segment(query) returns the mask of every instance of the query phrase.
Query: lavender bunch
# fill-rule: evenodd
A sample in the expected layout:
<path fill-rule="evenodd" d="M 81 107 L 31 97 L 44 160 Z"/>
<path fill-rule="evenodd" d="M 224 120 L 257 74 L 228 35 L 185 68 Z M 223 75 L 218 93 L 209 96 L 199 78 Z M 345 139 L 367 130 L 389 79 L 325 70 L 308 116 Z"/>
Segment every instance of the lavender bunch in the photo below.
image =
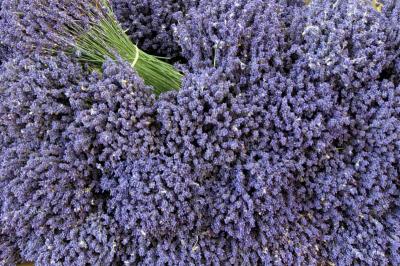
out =
<path fill-rule="evenodd" d="M 155 97 L 127 61 L 107 60 L 101 73 L 88 73 L 72 56 L 42 54 L 43 50 L 31 47 L 51 45 L 56 30 L 47 27 L 41 15 L 46 12 L 58 27 L 65 29 L 64 19 L 77 13 L 76 1 L 51 1 L 52 6 L 34 5 L 28 0 L 3 0 L 0 22 L 0 36 L 7 47 L 0 70 L 0 264 L 11 265 L 23 259 L 42 265 L 208 265 L 399 265 L 400 231 L 399 170 L 400 154 L 400 1 L 386 0 L 380 13 L 362 1 L 313 1 L 306 6 L 303 0 L 266 1 L 258 0 L 228 0 L 194 1 L 180 8 L 175 0 L 144 2 L 113 0 L 114 10 L 126 28 L 145 30 L 130 34 L 143 45 L 167 54 L 180 52 L 188 72 L 179 91 L 173 90 Z M 14 15 L 17 10 L 25 10 L 25 15 Z M 157 30 L 165 22 L 166 28 Z"/>
<path fill-rule="evenodd" d="M 109 58 L 116 60 L 119 56 L 124 60 L 129 62 L 146 84 L 154 87 L 154 92 L 157 94 L 171 90 L 180 88 L 183 75 L 171 65 L 154 56 L 149 55 L 138 48 L 129 38 L 118 22 L 107 0 L 101 1 L 94 1 L 93 5 L 99 10 L 97 18 L 95 13 L 88 12 L 89 16 L 93 21 L 89 24 L 89 29 L 82 28 L 77 24 L 72 25 L 69 33 L 73 39 L 71 46 L 74 47 L 79 55 L 79 60 L 98 70 L 102 68 L 103 63 Z"/>

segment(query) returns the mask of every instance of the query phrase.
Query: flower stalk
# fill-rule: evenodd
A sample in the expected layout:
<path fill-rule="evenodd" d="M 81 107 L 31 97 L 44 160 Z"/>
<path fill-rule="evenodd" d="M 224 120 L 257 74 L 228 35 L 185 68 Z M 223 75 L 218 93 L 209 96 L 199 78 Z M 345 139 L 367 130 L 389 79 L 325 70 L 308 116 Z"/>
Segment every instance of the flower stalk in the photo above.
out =
<path fill-rule="evenodd" d="M 68 30 L 73 39 L 72 45 L 79 56 L 79 60 L 87 64 L 94 69 L 101 71 L 103 63 L 109 58 L 116 61 L 118 57 L 130 63 L 132 67 L 144 81 L 146 85 L 154 86 L 154 93 L 158 94 L 172 90 L 178 90 L 181 86 L 181 80 L 183 75 L 170 64 L 160 59 L 141 50 L 134 44 L 118 22 L 107 0 L 95 1 L 96 7 L 99 11 L 98 17 L 91 22 L 88 29 L 85 29 L 81 26 L 75 24 Z M 90 17 L 96 15 L 89 13 Z"/>

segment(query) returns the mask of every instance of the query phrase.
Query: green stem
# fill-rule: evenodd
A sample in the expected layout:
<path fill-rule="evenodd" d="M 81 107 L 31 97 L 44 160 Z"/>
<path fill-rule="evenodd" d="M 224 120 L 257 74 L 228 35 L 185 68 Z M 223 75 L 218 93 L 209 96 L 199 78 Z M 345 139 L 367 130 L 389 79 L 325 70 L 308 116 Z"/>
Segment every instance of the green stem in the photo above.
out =
<path fill-rule="evenodd" d="M 133 43 L 117 21 L 107 1 L 102 0 L 103 4 L 107 8 L 107 13 L 102 15 L 98 22 L 91 25 L 90 29 L 86 31 L 79 29 L 73 31 L 72 33 L 75 39 L 75 48 L 83 55 L 79 58 L 84 62 L 87 63 L 93 68 L 101 70 L 103 63 L 109 58 L 116 60 L 116 53 L 124 60 L 130 63 L 132 67 L 136 70 L 139 76 L 143 79 L 145 84 L 153 87 L 156 94 L 172 90 L 178 90 L 181 86 L 181 82 L 183 75 L 170 64 L 153 55 L 148 54 L 141 50 Z"/>

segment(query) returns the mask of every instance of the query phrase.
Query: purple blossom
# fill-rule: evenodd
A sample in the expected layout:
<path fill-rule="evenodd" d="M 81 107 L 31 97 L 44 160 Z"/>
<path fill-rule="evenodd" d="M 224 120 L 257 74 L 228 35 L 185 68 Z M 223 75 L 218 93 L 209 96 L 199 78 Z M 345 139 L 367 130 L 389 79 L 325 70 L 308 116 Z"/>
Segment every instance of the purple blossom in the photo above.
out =
<path fill-rule="evenodd" d="M 132 1 L 112 1 L 118 18 L 131 36 L 142 48 L 162 55 L 175 56 L 186 73 L 181 90 L 167 93 L 156 98 L 127 63 L 107 61 L 102 74 L 91 73 L 72 58 L 60 53 L 50 54 L 36 48 L 49 46 L 57 37 L 48 23 L 59 28 L 77 13 L 78 5 L 59 2 L 47 6 L 27 1 L 3 0 L 0 15 L 0 37 L 3 43 L 0 52 L 0 264 L 11 265 L 23 260 L 30 260 L 42 265 L 215 265 L 400 265 L 400 168 L 400 5 L 398 1 L 385 0 L 382 14 L 360 1 L 314 1 L 308 6 L 299 1 L 146 1 L 137 4 Z"/>

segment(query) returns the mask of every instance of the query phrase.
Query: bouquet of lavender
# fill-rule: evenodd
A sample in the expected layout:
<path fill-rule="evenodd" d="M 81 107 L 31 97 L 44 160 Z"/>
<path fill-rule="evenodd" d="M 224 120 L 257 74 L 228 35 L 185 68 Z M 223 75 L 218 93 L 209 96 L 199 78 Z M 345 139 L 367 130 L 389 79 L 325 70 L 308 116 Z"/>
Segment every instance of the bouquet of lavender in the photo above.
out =
<path fill-rule="evenodd" d="M 180 88 L 183 75 L 170 64 L 164 61 L 159 57 L 153 56 L 139 49 L 130 39 L 117 20 L 108 0 L 92 0 L 92 8 L 82 11 L 89 19 L 89 23 L 86 27 L 82 26 L 80 22 L 72 22 L 66 29 L 66 34 L 65 38 L 79 58 L 81 62 L 86 63 L 95 70 L 101 70 L 104 63 L 108 58 L 115 59 L 120 58 L 130 63 L 132 67 L 144 81 L 146 85 L 150 85 L 154 88 L 154 92 L 157 94 L 171 90 L 176 90 Z"/>
<path fill-rule="evenodd" d="M 0 265 L 13 266 L 18 262 L 31 261 L 38 265 L 277 265 L 388 265 L 400 265 L 400 0 L 275 0 L 109 0 L 0 0 Z M 166 60 L 149 54 L 178 59 L 186 78 Z"/>

